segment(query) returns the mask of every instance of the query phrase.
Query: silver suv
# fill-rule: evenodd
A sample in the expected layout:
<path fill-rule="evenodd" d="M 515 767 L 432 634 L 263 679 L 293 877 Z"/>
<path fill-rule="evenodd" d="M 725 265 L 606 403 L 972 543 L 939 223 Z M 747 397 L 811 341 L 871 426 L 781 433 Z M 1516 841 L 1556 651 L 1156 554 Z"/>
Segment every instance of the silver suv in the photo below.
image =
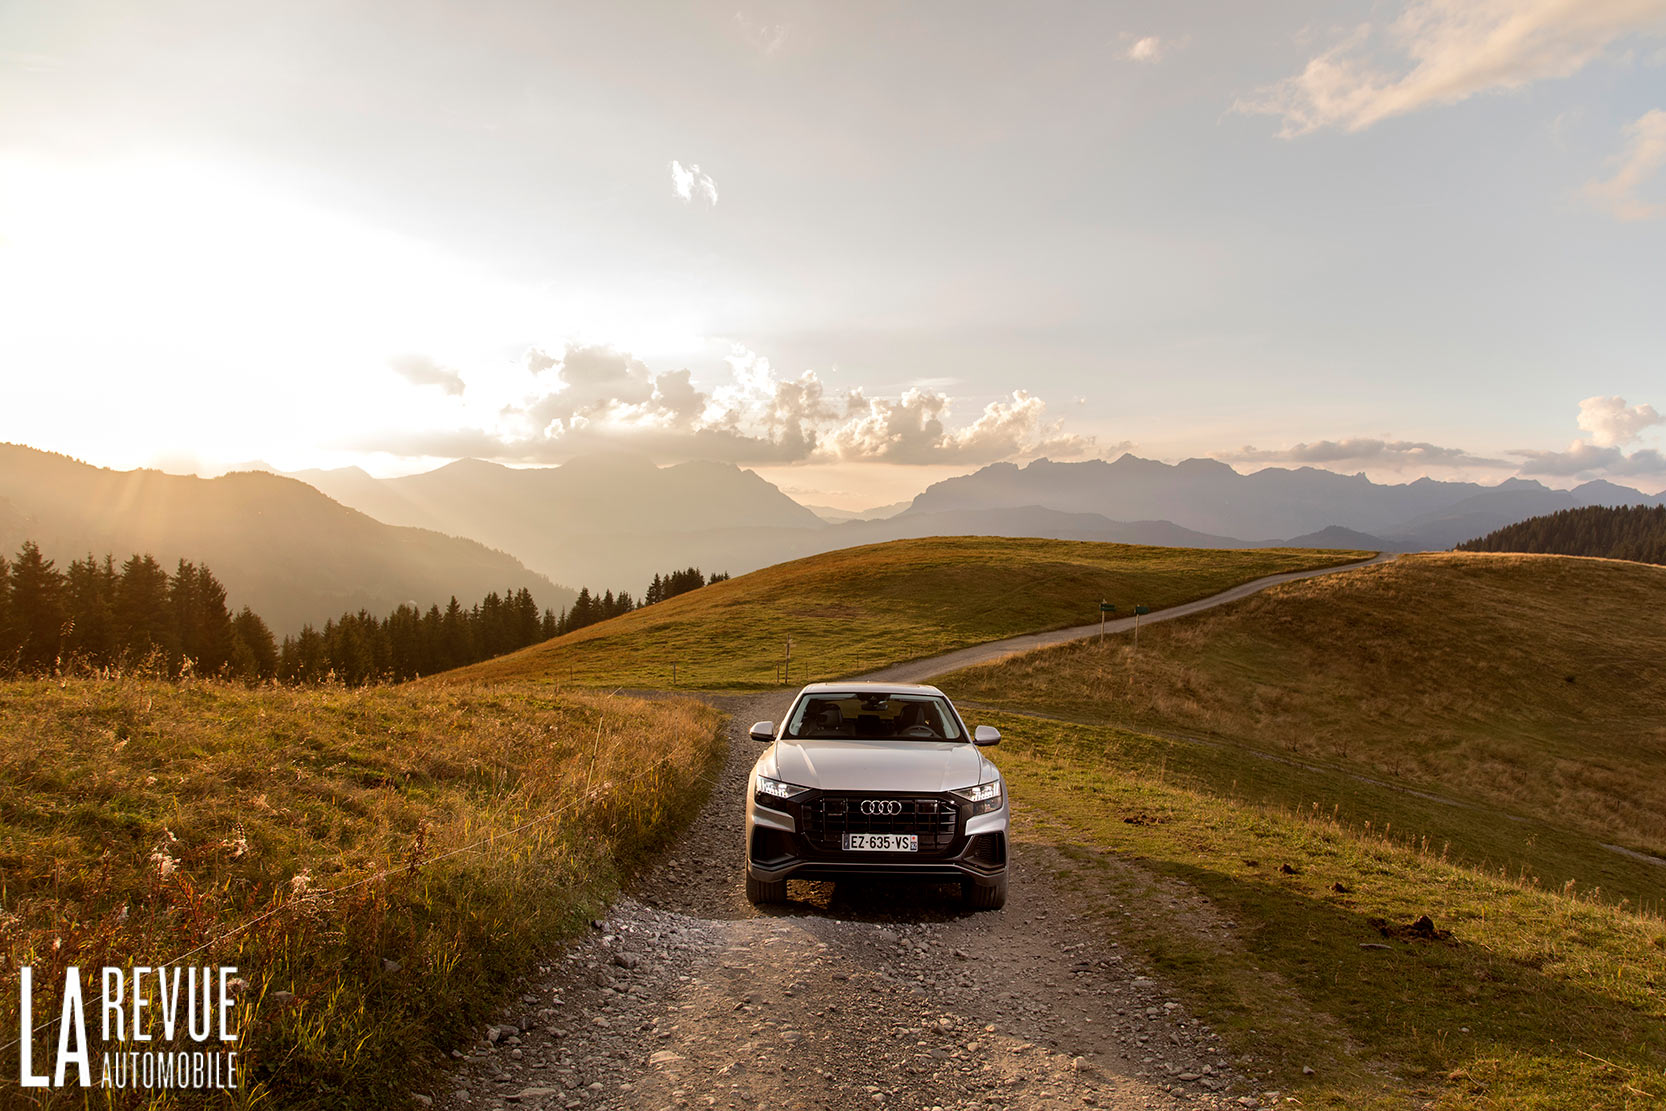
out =
<path fill-rule="evenodd" d="M 787 878 L 914 877 L 927 882 L 960 881 L 965 900 L 976 909 L 1003 907 L 1007 890 L 1008 799 L 1000 772 L 980 749 L 999 742 L 1000 732 L 986 725 L 970 732 L 947 697 L 934 686 L 848 682 L 811 684 L 799 693 L 784 723 L 758 722 L 751 727 L 752 739 L 769 744 L 750 775 L 746 808 L 746 894 L 755 905 L 785 901 Z"/>

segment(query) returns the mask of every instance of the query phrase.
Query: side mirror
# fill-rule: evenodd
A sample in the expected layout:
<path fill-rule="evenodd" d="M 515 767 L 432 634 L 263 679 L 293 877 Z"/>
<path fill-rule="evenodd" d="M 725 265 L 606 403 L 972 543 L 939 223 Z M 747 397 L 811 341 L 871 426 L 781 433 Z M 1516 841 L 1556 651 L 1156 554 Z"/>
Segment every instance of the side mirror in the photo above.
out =
<path fill-rule="evenodd" d="M 750 729 L 750 735 L 753 740 L 764 743 L 770 743 L 775 739 L 774 734 L 775 727 L 772 721 L 761 721 L 753 724 Z"/>
<path fill-rule="evenodd" d="M 999 743 L 1001 736 L 999 730 L 991 726 L 981 725 L 975 728 L 973 738 L 974 744 L 980 746 L 991 746 Z"/>

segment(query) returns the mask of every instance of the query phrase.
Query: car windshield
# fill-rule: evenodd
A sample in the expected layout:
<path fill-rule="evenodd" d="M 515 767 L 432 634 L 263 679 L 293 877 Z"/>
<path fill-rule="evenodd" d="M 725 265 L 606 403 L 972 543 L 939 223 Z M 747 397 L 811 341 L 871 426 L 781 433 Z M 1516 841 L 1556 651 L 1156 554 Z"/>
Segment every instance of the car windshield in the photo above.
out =
<path fill-rule="evenodd" d="M 935 741 L 958 740 L 963 737 L 959 722 L 945 697 L 931 695 L 830 692 L 802 697 L 787 723 L 786 736 L 795 739 L 866 739 Z"/>

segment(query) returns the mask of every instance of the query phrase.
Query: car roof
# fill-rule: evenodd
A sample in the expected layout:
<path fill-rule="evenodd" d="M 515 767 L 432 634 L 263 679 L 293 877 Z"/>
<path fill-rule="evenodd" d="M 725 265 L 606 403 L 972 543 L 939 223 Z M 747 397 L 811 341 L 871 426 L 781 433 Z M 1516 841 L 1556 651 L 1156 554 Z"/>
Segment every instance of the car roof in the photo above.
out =
<path fill-rule="evenodd" d="M 891 682 L 852 681 L 848 682 L 820 682 L 807 685 L 802 690 L 800 694 L 847 693 L 923 694 L 943 696 L 943 692 L 937 687 L 929 685 Z"/>

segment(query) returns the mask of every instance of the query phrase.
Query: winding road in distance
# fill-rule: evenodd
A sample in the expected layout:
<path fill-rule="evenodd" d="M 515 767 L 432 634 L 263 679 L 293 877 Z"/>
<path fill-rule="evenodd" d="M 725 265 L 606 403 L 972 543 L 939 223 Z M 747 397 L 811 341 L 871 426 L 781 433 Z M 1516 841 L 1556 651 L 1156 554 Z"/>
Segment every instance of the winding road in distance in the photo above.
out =
<path fill-rule="evenodd" d="M 936 656 L 895 665 L 856 677 L 861 680 L 921 683 L 934 676 L 998 660 L 1011 655 L 1098 636 L 1102 625 L 1096 623 L 993 641 Z M 1394 560 L 1398 553 L 1380 553 L 1371 559 L 1329 567 L 1280 573 L 1249 581 L 1207 597 L 1154 611 L 1145 616 L 1120 618 L 1105 622 L 1103 630 L 1106 635 L 1131 631 L 1137 621 L 1147 625 L 1186 616 L 1243 599 L 1280 583 L 1344 572 Z"/>

